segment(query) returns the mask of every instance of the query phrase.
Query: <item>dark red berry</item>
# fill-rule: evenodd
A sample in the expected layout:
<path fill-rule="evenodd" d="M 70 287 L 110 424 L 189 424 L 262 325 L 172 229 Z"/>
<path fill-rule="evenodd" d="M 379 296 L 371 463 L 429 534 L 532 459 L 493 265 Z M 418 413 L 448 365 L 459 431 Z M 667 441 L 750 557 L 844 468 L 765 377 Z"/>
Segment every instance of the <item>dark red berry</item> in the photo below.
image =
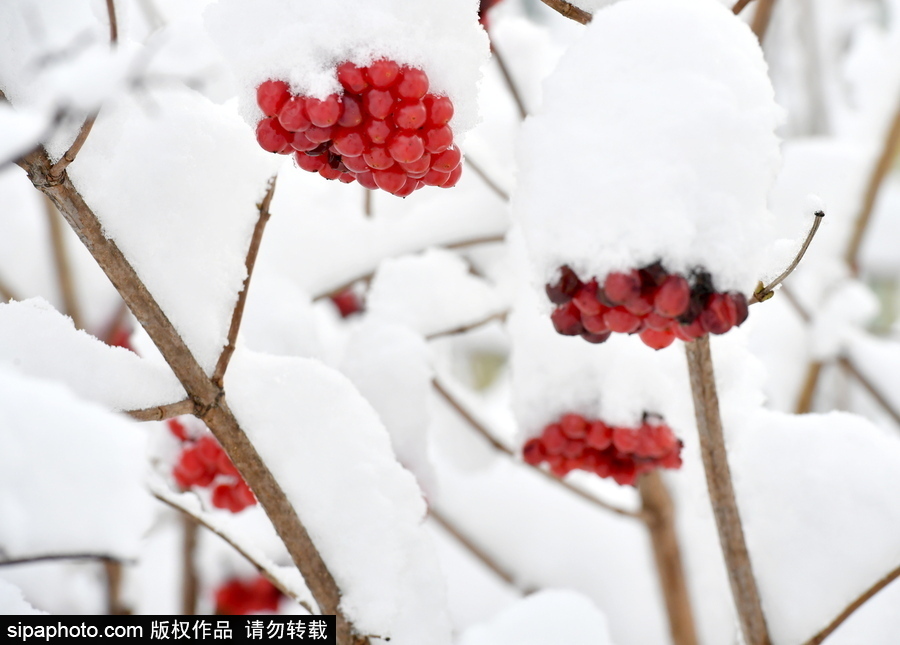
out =
<path fill-rule="evenodd" d="M 563 335 L 568 335 L 573 336 L 581 334 L 584 330 L 581 320 L 581 313 L 572 301 L 557 308 L 551 315 L 551 320 L 557 332 Z"/>
<path fill-rule="evenodd" d="M 724 334 L 736 324 L 737 320 L 737 309 L 733 300 L 725 294 L 719 294 L 717 293 L 710 296 L 703 311 L 700 315 L 699 320 L 705 331 L 714 334 Z"/>
<path fill-rule="evenodd" d="M 546 285 L 546 290 L 548 297 L 553 303 L 558 305 L 567 303 L 572 300 L 582 286 L 582 283 L 578 277 L 571 268 L 566 265 L 560 268 L 560 277 L 552 284 Z"/>
<path fill-rule="evenodd" d="M 604 314 L 604 321 L 610 331 L 618 333 L 624 333 L 628 334 L 637 331 L 641 325 L 641 319 L 628 311 L 622 307 L 615 307 Z"/>
<path fill-rule="evenodd" d="M 654 308 L 659 315 L 675 318 L 683 314 L 687 309 L 690 303 L 691 289 L 686 279 L 677 275 L 671 275 L 667 277 L 659 288 L 653 301 Z"/>
<path fill-rule="evenodd" d="M 640 296 L 641 292 L 641 282 L 640 277 L 637 271 L 631 271 L 627 273 L 614 272 L 608 275 L 604 282 L 603 289 L 605 295 L 611 303 L 620 304 L 628 302 Z"/>
<path fill-rule="evenodd" d="M 363 121 L 363 115 L 360 101 L 352 96 L 344 95 L 341 99 L 341 114 L 337 124 L 344 127 L 355 127 L 360 125 Z"/>

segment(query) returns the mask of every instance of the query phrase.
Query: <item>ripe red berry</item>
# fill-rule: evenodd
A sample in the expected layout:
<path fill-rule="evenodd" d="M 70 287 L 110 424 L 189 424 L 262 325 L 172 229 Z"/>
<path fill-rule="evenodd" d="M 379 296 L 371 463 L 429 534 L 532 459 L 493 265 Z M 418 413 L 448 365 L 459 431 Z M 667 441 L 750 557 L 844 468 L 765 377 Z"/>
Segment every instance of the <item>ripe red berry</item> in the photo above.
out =
<path fill-rule="evenodd" d="M 571 268 L 566 265 L 560 268 L 560 275 L 556 282 L 546 285 L 545 289 L 549 299 L 555 304 L 559 305 L 567 303 L 574 298 L 583 284 Z"/>
<path fill-rule="evenodd" d="M 267 117 L 272 117 L 277 116 L 282 106 L 287 102 L 290 97 L 290 90 L 288 84 L 282 81 L 272 80 L 266 80 L 257 87 L 257 103 Z"/>
<path fill-rule="evenodd" d="M 337 153 L 344 158 L 361 156 L 365 150 L 366 146 L 363 136 L 359 131 L 354 129 L 339 128 L 335 130 L 332 145 Z"/>
<path fill-rule="evenodd" d="M 450 172 L 456 168 L 461 163 L 461 152 L 455 146 L 451 146 L 442 152 L 432 157 L 432 169 L 443 172 Z"/>
<path fill-rule="evenodd" d="M 605 342 L 610 336 L 612 332 L 608 331 L 601 333 L 593 333 L 586 330 L 579 335 L 588 342 L 594 344 L 600 344 Z"/>
<path fill-rule="evenodd" d="M 631 313 L 637 316 L 644 317 L 653 311 L 653 305 L 650 297 L 639 296 L 624 303 L 624 307 Z"/>
<path fill-rule="evenodd" d="M 690 286 L 685 278 L 678 275 L 669 275 L 659 288 L 654 299 L 653 304 L 655 309 L 660 315 L 674 318 L 683 314 L 689 306 L 691 293 Z"/>
<path fill-rule="evenodd" d="M 588 427 L 586 420 L 583 416 L 575 414 L 564 414 L 560 421 L 560 427 L 568 439 L 582 439 L 587 435 Z"/>
<path fill-rule="evenodd" d="M 278 119 L 279 123 L 287 130 L 291 132 L 305 131 L 311 124 L 306 109 L 305 100 L 299 97 L 291 97 L 282 107 L 279 112 Z"/>
<path fill-rule="evenodd" d="M 178 419 L 172 418 L 167 420 L 167 425 L 170 431 L 175 437 L 181 441 L 186 441 L 188 437 L 186 428 L 184 426 Z"/>
<path fill-rule="evenodd" d="M 577 292 L 573 301 L 582 313 L 583 316 L 596 316 L 604 311 L 605 307 L 597 299 L 598 286 L 596 280 L 592 280 L 584 284 Z"/>
<path fill-rule="evenodd" d="M 421 178 L 425 176 L 431 167 L 431 157 L 430 153 L 424 152 L 420 158 L 414 162 L 408 163 L 401 162 L 400 165 L 407 173 L 410 176 Z"/>
<path fill-rule="evenodd" d="M 371 143 L 378 145 L 384 144 L 393 131 L 389 123 L 383 120 L 369 118 L 363 127 L 366 136 Z"/>
<path fill-rule="evenodd" d="M 584 314 L 582 311 L 581 321 L 586 331 L 593 334 L 603 334 L 610 331 L 605 321 L 603 314 L 592 315 Z M 573 301 L 577 305 L 577 302 Z"/>
<path fill-rule="evenodd" d="M 398 81 L 400 69 L 398 64 L 393 61 L 383 59 L 373 62 L 366 70 L 366 76 L 368 80 L 375 88 L 384 89 L 389 87 Z"/>
<path fill-rule="evenodd" d="M 547 454 L 542 442 L 539 438 L 535 438 L 527 441 L 523 448 L 523 458 L 526 463 L 535 466 L 541 463 L 546 458 Z"/>
<path fill-rule="evenodd" d="M 427 76 L 424 71 L 415 68 L 405 67 L 400 70 L 400 80 L 397 85 L 396 92 L 401 98 L 413 100 L 420 99 L 426 95 L 429 87 L 429 81 Z"/>
<path fill-rule="evenodd" d="M 604 321 L 610 331 L 618 333 L 624 333 L 628 334 L 637 331 L 641 325 L 641 319 L 628 311 L 622 307 L 616 307 L 604 313 Z"/>
<path fill-rule="evenodd" d="M 588 432 L 585 439 L 588 446 L 598 450 L 604 450 L 612 444 L 612 440 L 613 430 L 601 421 L 590 421 Z"/>
<path fill-rule="evenodd" d="M 379 146 L 373 146 L 366 152 L 362 156 L 370 168 L 374 170 L 384 170 L 394 165 L 394 160 L 386 148 Z"/>
<path fill-rule="evenodd" d="M 570 302 L 556 308 L 556 309 L 551 315 L 551 320 L 557 332 L 563 335 L 570 335 L 572 336 L 581 334 L 584 330 L 581 320 L 580 312 L 574 303 Z"/>
<path fill-rule="evenodd" d="M 367 172 L 371 170 L 365 160 L 362 156 L 355 156 L 353 157 L 347 156 L 342 157 L 342 161 L 349 171 L 356 174 Z"/>
<path fill-rule="evenodd" d="M 396 132 L 389 141 L 387 145 L 388 152 L 395 161 L 403 163 L 412 163 L 420 159 L 425 152 L 423 141 L 416 133 Z M 433 160 L 432 164 L 435 165 L 437 162 Z"/>
<path fill-rule="evenodd" d="M 558 455 L 562 453 L 568 441 L 563 432 L 561 427 L 557 424 L 550 424 L 545 430 L 542 439 L 544 447 L 548 455 Z"/>
<path fill-rule="evenodd" d="M 432 169 L 421 179 L 425 185 L 441 187 L 447 183 L 450 177 L 449 173 L 442 172 Z"/>
<path fill-rule="evenodd" d="M 443 125 L 429 128 L 424 131 L 425 149 L 432 153 L 440 153 L 448 149 L 452 144 L 453 140 L 453 136 L 449 126 Z"/>
<path fill-rule="evenodd" d="M 313 125 L 323 128 L 335 125 L 340 117 L 342 109 L 341 103 L 336 95 L 330 95 L 322 100 L 312 97 L 306 98 L 306 109 L 309 119 Z"/>
<path fill-rule="evenodd" d="M 279 124 L 277 118 L 272 117 L 261 120 L 257 126 L 256 136 L 259 144 L 263 149 L 269 152 L 280 153 L 286 148 L 290 148 L 290 143 L 293 138 L 293 136 Z"/>
<path fill-rule="evenodd" d="M 364 70 L 359 68 L 354 64 L 350 62 L 345 62 L 338 66 L 337 71 L 337 77 L 344 89 L 355 94 L 361 94 L 369 85 Z"/>
<path fill-rule="evenodd" d="M 640 296 L 641 290 L 641 282 L 640 277 L 637 271 L 631 271 L 627 273 L 614 272 L 608 275 L 604 282 L 603 289 L 604 293 L 608 300 L 615 304 L 622 304 L 630 301 Z"/>
<path fill-rule="evenodd" d="M 420 100 L 413 102 L 405 102 L 395 105 L 393 112 L 393 119 L 395 124 L 402 130 L 415 130 L 424 126 L 427 115 L 426 109 L 424 105 Z"/>
<path fill-rule="evenodd" d="M 736 324 L 737 320 L 737 309 L 733 300 L 725 294 L 719 294 L 717 293 L 710 296 L 703 311 L 700 315 L 699 320 L 705 331 L 714 334 L 724 334 Z"/>
<path fill-rule="evenodd" d="M 745 295 L 739 292 L 729 292 L 727 295 L 732 301 L 735 308 L 736 319 L 735 324 L 737 326 L 741 325 L 747 318 L 749 312 L 747 299 Z"/>
<path fill-rule="evenodd" d="M 294 157 L 298 167 L 309 172 L 317 172 L 325 165 L 326 161 L 325 155 L 311 156 L 301 152 L 298 152 Z"/>
<path fill-rule="evenodd" d="M 348 95 L 344 95 L 341 99 L 341 114 L 337 124 L 344 127 L 355 127 L 360 125 L 363 121 L 363 116 L 361 104 L 358 99 Z"/>
<path fill-rule="evenodd" d="M 318 144 L 326 144 L 331 141 L 333 131 L 333 127 L 321 127 L 313 125 L 306 130 L 304 134 L 309 140 Z M 327 148 L 327 144 L 323 150 Z"/>
<path fill-rule="evenodd" d="M 303 152 L 307 152 L 316 148 L 321 143 L 310 141 L 304 132 L 296 132 L 294 135 L 290 144 L 293 150 Z"/>
<path fill-rule="evenodd" d="M 359 298 L 353 290 L 348 288 L 330 297 L 331 301 L 336 307 L 341 317 L 346 318 L 362 310 L 362 304 Z"/>
<path fill-rule="evenodd" d="M 454 111 L 452 103 L 448 97 L 433 95 L 428 95 L 423 100 L 428 112 L 428 117 L 427 121 L 430 125 L 439 126 L 449 123 L 453 115 Z"/>
<path fill-rule="evenodd" d="M 376 185 L 380 188 L 388 192 L 395 193 L 399 191 L 404 187 L 407 178 L 405 173 L 398 167 L 392 167 L 382 170 L 373 170 L 373 175 Z"/>
<path fill-rule="evenodd" d="M 648 328 L 640 333 L 640 337 L 644 344 L 654 349 L 658 350 L 669 346 L 674 342 L 675 336 L 674 332 L 668 331 L 662 331 Z"/>
<path fill-rule="evenodd" d="M 369 190 L 376 190 L 378 186 L 375 181 L 372 172 L 368 171 L 369 172 L 358 172 L 356 176 L 358 183 Z"/>
<path fill-rule="evenodd" d="M 387 90 L 371 89 L 363 96 L 363 107 L 365 111 L 375 119 L 386 119 L 392 112 L 394 105 L 394 99 L 392 94 Z"/>

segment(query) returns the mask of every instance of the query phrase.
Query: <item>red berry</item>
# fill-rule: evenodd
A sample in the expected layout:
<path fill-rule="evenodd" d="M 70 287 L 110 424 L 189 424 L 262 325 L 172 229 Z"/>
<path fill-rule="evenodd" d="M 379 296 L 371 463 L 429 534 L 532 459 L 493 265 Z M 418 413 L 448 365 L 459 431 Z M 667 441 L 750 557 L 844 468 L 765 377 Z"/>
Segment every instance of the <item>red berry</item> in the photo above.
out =
<path fill-rule="evenodd" d="M 452 144 L 453 140 L 453 136 L 449 126 L 441 125 L 424 130 L 425 149 L 432 153 L 440 153 L 448 149 Z"/>
<path fill-rule="evenodd" d="M 427 114 L 424 104 L 419 101 L 414 102 L 404 102 L 395 106 L 393 113 L 393 121 L 400 129 L 407 130 L 415 130 L 424 126 Z"/>
<path fill-rule="evenodd" d="M 215 466 L 219 474 L 230 476 L 237 478 L 241 477 L 240 476 L 238 471 L 227 455 L 224 450 L 219 453 Z"/>
<path fill-rule="evenodd" d="M 213 436 L 209 435 L 204 435 L 195 443 L 194 448 L 201 461 L 207 466 L 215 469 L 219 456 L 223 451 Z"/>
<path fill-rule="evenodd" d="M 533 466 L 537 466 L 539 464 L 546 458 L 547 454 L 542 442 L 538 437 L 527 441 L 523 448 L 523 458 L 525 462 Z"/>
<path fill-rule="evenodd" d="M 235 513 L 257 503 L 257 500 L 248 486 L 243 480 L 240 480 L 234 487 L 232 495 L 234 502 Z"/>
<path fill-rule="evenodd" d="M 363 117 L 361 105 L 358 99 L 348 95 L 344 95 L 341 99 L 341 113 L 338 124 L 344 127 L 355 127 L 359 125 L 363 122 Z"/>
<path fill-rule="evenodd" d="M 371 143 L 378 145 L 384 144 L 393 131 L 390 125 L 386 121 L 377 119 L 368 119 L 363 128 L 366 136 Z"/>
<path fill-rule="evenodd" d="M 542 437 L 543 445 L 546 451 L 547 455 L 560 455 L 565 448 L 568 441 L 563 432 L 560 424 L 552 424 L 545 427 Z"/>
<path fill-rule="evenodd" d="M 362 93 L 369 85 L 364 71 L 351 62 L 345 62 L 338 66 L 337 71 L 337 76 L 338 80 L 345 89 L 356 94 Z"/>
<path fill-rule="evenodd" d="M 447 180 L 442 186 L 442 188 L 451 188 L 456 185 L 461 177 L 463 170 L 462 164 L 457 166 L 457 167 L 450 171 L 449 176 Z"/>
<path fill-rule="evenodd" d="M 422 140 L 417 134 L 401 132 L 397 132 L 389 141 L 387 145 L 387 149 L 392 158 L 396 161 L 403 163 L 411 163 L 420 159 L 425 152 Z M 433 166 L 436 162 L 432 161 Z"/>
<path fill-rule="evenodd" d="M 710 296 L 703 311 L 700 315 L 699 320 L 705 331 L 714 334 L 724 334 L 736 324 L 737 320 L 737 309 L 734 301 L 725 294 L 719 294 L 717 293 Z"/>
<path fill-rule="evenodd" d="M 378 187 L 374 179 L 374 177 L 371 171 L 365 172 L 359 172 L 356 174 L 356 178 L 360 185 L 370 190 L 376 190 Z"/>
<path fill-rule="evenodd" d="M 411 194 L 416 190 L 417 186 L 417 180 L 413 178 L 407 176 L 404 185 L 398 190 L 391 193 L 396 196 L 405 198 Z"/>
<path fill-rule="evenodd" d="M 220 484 L 213 490 L 211 502 L 214 507 L 222 509 L 229 509 L 232 505 L 232 497 L 233 489 L 231 484 Z"/>
<path fill-rule="evenodd" d="M 182 441 L 186 441 L 188 437 L 186 429 L 182 423 L 174 418 L 172 418 L 167 420 L 167 425 L 171 433 L 177 438 Z"/>
<path fill-rule="evenodd" d="M 617 272 L 609 274 L 604 282 L 603 290 L 608 300 L 616 304 L 621 304 L 632 300 L 640 296 L 641 290 L 641 282 L 640 277 L 637 271 L 631 271 L 628 273 L 619 273 Z"/>
<path fill-rule="evenodd" d="M 281 108 L 290 98 L 290 90 L 288 84 L 282 81 L 268 80 L 260 84 L 257 88 L 257 103 L 267 117 L 272 117 L 277 116 Z"/>
<path fill-rule="evenodd" d="M 673 324 L 673 320 L 672 319 L 659 314 L 655 312 L 651 312 L 643 318 L 646 328 L 659 331 L 665 331 L 671 328 Z"/>
<path fill-rule="evenodd" d="M 432 169 L 421 179 L 425 185 L 442 187 L 447 183 L 450 177 L 449 173 L 437 171 Z"/>
<path fill-rule="evenodd" d="M 301 152 L 297 152 L 294 157 L 298 167 L 309 172 L 318 172 L 326 163 L 326 159 L 325 155 L 311 156 Z"/>
<path fill-rule="evenodd" d="M 653 305 L 650 297 L 638 296 L 625 303 L 624 306 L 629 312 L 642 318 L 653 311 Z"/>
<path fill-rule="evenodd" d="M 361 156 L 355 156 L 353 157 L 345 156 L 341 158 L 343 163 L 351 173 L 355 173 L 368 172 L 370 169 L 364 158 Z"/>
<path fill-rule="evenodd" d="M 382 89 L 387 88 L 394 84 L 399 78 L 400 67 L 396 62 L 382 59 L 374 62 L 366 69 L 366 76 L 369 82 L 376 88 Z"/>
<path fill-rule="evenodd" d="M 380 188 L 391 193 L 395 193 L 399 191 L 404 187 L 407 178 L 403 170 L 398 167 L 392 167 L 382 170 L 373 170 L 373 175 L 376 185 Z"/>
<path fill-rule="evenodd" d="M 657 350 L 667 347 L 673 343 L 675 339 L 675 335 L 674 332 L 668 331 L 660 331 L 652 329 L 646 329 L 640 333 L 640 337 L 644 344 L 656 350 Z"/>
<path fill-rule="evenodd" d="M 447 124 L 452 118 L 454 111 L 452 103 L 448 97 L 435 95 L 431 94 L 424 97 L 423 101 L 428 112 L 428 116 L 427 120 L 430 125 L 439 126 Z"/>
<path fill-rule="evenodd" d="M 332 166 L 326 163 L 319 169 L 318 174 L 328 180 L 334 180 L 339 178 L 342 174 L 341 170 Z"/>
<path fill-rule="evenodd" d="M 413 100 L 421 99 L 426 94 L 429 87 L 429 81 L 427 76 L 424 71 L 415 68 L 405 67 L 400 70 L 400 80 L 397 85 L 396 92 L 401 98 Z"/>
<path fill-rule="evenodd" d="M 385 119 L 391 114 L 394 104 L 394 99 L 391 93 L 386 90 L 370 89 L 363 97 L 363 107 L 365 111 L 375 119 Z"/>
<path fill-rule="evenodd" d="M 621 307 L 615 307 L 604 314 L 604 321 L 610 331 L 618 333 L 632 333 L 638 330 L 641 325 L 641 319 Z"/>
<path fill-rule="evenodd" d="M 678 338 L 686 342 L 690 342 L 706 334 L 706 332 L 698 316 L 696 320 L 689 324 L 682 324 L 673 329 L 673 331 Z"/>
<path fill-rule="evenodd" d="M 683 314 L 687 309 L 690 303 L 691 289 L 686 279 L 677 275 L 669 275 L 659 288 L 654 299 L 653 304 L 656 312 L 663 316 L 674 318 Z"/>
<path fill-rule="evenodd" d="M 341 183 L 351 183 L 355 181 L 357 177 L 351 173 L 345 172 L 338 178 Z"/>
<path fill-rule="evenodd" d="M 735 326 L 741 325 L 747 318 L 749 312 L 747 298 L 743 293 L 737 292 L 730 292 L 726 294 L 732 301 L 735 307 L 736 317 Z"/>
<path fill-rule="evenodd" d="M 294 136 L 286 130 L 279 124 L 277 118 L 271 117 L 261 120 L 257 126 L 256 135 L 259 145 L 268 152 L 279 153 L 285 149 L 290 147 L 290 142 Z"/>
<path fill-rule="evenodd" d="M 313 97 L 306 98 L 306 109 L 309 119 L 313 125 L 322 128 L 330 127 L 336 124 L 341 115 L 342 108 L 341 103 L 336 95 L 333 94 L 321 100 Z"/>
<path fill-rule="evenodd" d="M 545 288 L 549 299 L 555 304 L 559 305 L 567 303 L 572 300 L 582 286 L 582 283 L 578 277 L 571 268 L 566 265 L 560 268 L 560 276 L 556 282 L 552 284 L 547 284 Z"/>
<path fill-rule="evenodd" d="M 431 161 L 431 157 L 430 153 L 425 152 L 416 162 L 406 163 L 401 162 L 400 165 L 410 176 L 424 177 L 430 169 Z"/>
<path fill-rule="evenodd" d="M 581 338 L 592 344 L 600 344 L 605 342 L 611 336 L 611 332 L 607 331 L 602 333 L 593 333 L 585 331 L 580 334 Z"/>
<path fill-rule="evenodd" d="M 374 170 L 384 170 L 394 165 L 394 160 L 385 147 L 374 146 L 362 155 L 364 159 L 370 168 Z"/>
<path fill-rule="evenodd" d="M 330 297 L 331 301 L 337 308 L 342 318 L 346 318 L 362 310 L 362 305 L 359 298 L 353 290 L 348 288 Z"/>
<path fill-rule="evenodd" d="M 457 147 L 451 146 L 442 152 L 432 157 L 432 169 L 443 172 L 450 172 L 460 164 L 462 158 L 461 153 Z"/>
<path fill-rule="evenodd" d="M 560 421 L 560 427 L 568 439 L 582 439 L 587 435 L 588 427 L 586 420 L 583 416 L 575 414 L 564 414 Z"/>
<path fill-rule="evenodd" d="M 321 143 L 310 141 L 305 132 L 296 132 L 294 135 L 290 145 L 296 151 L 307 152 L 316 148 Z"/>
<path fill-rule="evenodd" d="M 612 429 L 600 421 L 592 421 L 589 425 L 585 441 L 587 445 L 598 450 L 604 450 L 612 444 Z"/>
<path fill-rule="evenodd" d="M 584 327 L 589 333 L 596 334 L 603 334 L 609 331 L 609 329 L 605 321 L 602 312 L 601 314 L 593 315 L 582 314 L 581 321 Z"/>
<path fill-rule="evenodd" d="M 283 106 L 280 111 L 278 117 L 279 123 L 287 130 L 291 132 L 298 132 L 307 130 L 311 124 L 306 109 L 305 100 L 300 97 L 291 97 Z"/>
<path fill-rule="evenodd" d="M 551 320 L 557 332 L 563 335 L 570 335 L 572 336 L 581 334 L 584 330 L 581 320 L 580 312 L 574 303 L 570 302 L 557 308 L 551 315 Z"/>
<path fill-rule="evenodd" d="M 366 145 L 362 135 L 358 130 L 352 129 L 346 129 L 341 127 L 336 129 L 332 140 L 335 151 L 343 157 L 358 157 L 362 155 L 365 149 Z"/>
<path fill-rule="evenodd" d="M 309 140 L 318 144 L 329 142 L 332 137 L 333 131 L 333 127 L 321 127 L 313 125 L 306 130 L 304 134 Z"/>
<path fill-rule="evenodd" d="M 596 316 L 602 313 L 605 308 L 596 298 L 598 289 L 597 280 L 591 280 L 580 288 L 573 299 L 574 302 L 584 316 Z"/>

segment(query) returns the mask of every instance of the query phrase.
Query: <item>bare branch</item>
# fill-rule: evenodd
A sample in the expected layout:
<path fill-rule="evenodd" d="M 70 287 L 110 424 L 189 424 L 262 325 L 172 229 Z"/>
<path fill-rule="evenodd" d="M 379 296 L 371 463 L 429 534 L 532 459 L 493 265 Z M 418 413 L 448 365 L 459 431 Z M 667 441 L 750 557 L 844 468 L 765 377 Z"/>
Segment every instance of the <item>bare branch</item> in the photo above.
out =
<path fill-rule="evenodd" d="M 528 116 L 528 112 L 523 101 L 522 97 L 507 65 L 504 57 L 496 47 L 492 45 L 492 55 L 496 62 L 507 87 L 516 105 L 519 112 L 520 118 L 524 120 Z"/>
<path fill-rule="evenodd" d="M 900 566 L 891 571 L 878 581 L 853 602 L 836 618 L 825 628 L 809 640 L 802 645 L 819 645 L 830 635 L 858 609 L 870 599 L 896 579 L 900 577 Z"/>
<path fill-rule="evenodd" d="M 858 273 L 858 257 L 864 236 L 870 222 L 873 209 L 885 178 L 888 174 L 894 159 L 900 150 L 900 104 L 898 104 L 892 123 L 879 158 L 869 179 L 861 209 L 856 218 L 853 232 L 845 256 L 846 261 L 854 274 Z"/>
<path fill-rule="evenodd" d="M 669 620 L 670 633 L 674 645 L 698 645 L 698 641 L 675 523 L 675 514 L 674 505 L 670 494 L 658 471 L 652 471 L 641 476 L 638 482 L 638 489 L 641 497 L 645 523 L 650 534 L 652 548 Z"/>
<path fill-rule="evenodd" d="M 369 189 L 364 188 L 364 213 L 367 218 L 371 218 L 373 215 L 373 191 Z"/>
<path fill-rule="evenodd" d="M 84 560 L 97 561 L 107 561 L 126 562 L 132 565 L 134 562 L 130 560 L 123 560 L 107 554 L 85 553 L 73 553 L 71 554 L 50 554 L 0 560 L 0 566 L 10 566 L 23 565 L 47 562 L 71 560 L 76 561 Z"/>
<path fill-rule="evenodd" d="M 451 329 L 433 333 L 426 336 L 426 340 L 433 340 L 439 338 L 461 334 L 484 326 L 492 322 L 505 322 L 508 315 L 508 310 L 497 314 L 493 314 L 481 320 Z"/>
<path fill-rule="evenodd" d="M 774 288 L 790 275 L 797 266 L 805 254 L 813 239 L 825 215 L 823 211 L 816 211 L 813 223 L 803 244 L 792 262 L 780 275 L 767 285 L 757 290 L 749 300 L 749 304 L 764 301 L 772 296 Z"/>
<path fill-rule="evenodd" d="M 471 168 L 484 182 L 488 187 L 504 201 L 509 201 L 511 196 L 503 189 L 491 178 L 487 174 L 480 165 L 473 161 L 470 156 L 465 156 L 465 162 L 466 166 Z"/>
<path fill-rule="evenodd" d="M 771 641 L 763 612 L 736 502 L 725 446 L 708 335 L 685 345 L 701 451 L 711 501 L 734 600 L 744 637 L 748 645 L 770 645 Z"/>
<path fill-rule="evenodd" d="M 496 450 L 510 457 L 515 463 L 525 466 L 594 505 L 622 516 L 637 519 L 644 519 L 643 512 L 630 511 L 608 503 L 561 479 L 540 467 L 532 466 L 523 461 L 517 459 L 514 451 L 499 441 L 488 431 L 486 427 L 474 418 L 464 406 L 444 388 L 438 380 L 434 379 L 432 383 L 436 392 L 477 432 Z"/>
<path fill-rule="evenodd" d="M 542 0 L 544 4 L 556 11 L 565 17 L 585 25 L 589 23 L 592 18 L 591 14 L 563 0 Z"/>
<path fill-rule="evenodd" d="M 764 40 L 766 32 L 770 23 L 775 0 L 757 0 L 756 11 L 751 24 L 751 28 L 761 44 Z"/>
<path fill-rule="evenodd" d="M 824 366 L 823 362 L 816 360 L 809 363 L 804 381 L 800 391 L 795 409 L 795 414 L 805 414 L 811 411 L 822 370 Z"/>
<path fill-rule="evenodd" d="M 443 245 L 442 248 L 453 250 L 462 249 L 485 244 L 500 243 L 505 241 L 505 235 L 494 235 L 490 236 L 486 236 Z"/>
<path fill-rule="evenodd" d="M 110 25 L 110 41 L 113 45 L 118 42 L 118 28 L 114 0 L 106 0 L 107 11 L 108 13 Z"/>
<path fill-rule="evenodd" d="M 432 503 L 429 507 L 429 516 L 477 559 L 501 579 L 508 584 L 515 587 L 517 586 L 515 579 L 512 574 L 504 569 L 489 555 L 469 538 L 465 535 L 441 513 L 437 511 Z"/>
<path fill-rule="evenodd" d="M 166 494 L 158 490 L 152 490 L 153 495 L 160 501 L 180 512 L 187 518 L 194 522 L 195 526 L 200 525 L 219 537 L 233 548 L 251 564 L 282 593 L 304 607 L 311 614 L 315 613 L 308 603 L 300 599 L 282 579 L 281 575 L 277 570 L 275 563 L 263 557 L 254 557 L 251 553 L 251 549 L 245 548 L 238 538 L 227 533 L 212 524 L 204 516 L 195 514 L 186 506 L 180 503 L 176 496 Z"/>
<path fill-rule="evenodd" d="M 138 421 L 161 421 L 183 415 L 188 414 L 194 414 L 196 410 L 196 405 L 194 401 L 190 399 L 184 400 L 156 407 L 126 411 L 125 414 Z"/>
<path fill-rule="evenodd" d="M 848 357 L 841 357 L 837 360 L 841 366 L 846 369 L 875 400 L 888 415 L 900 426 L 900 414 L 887 398 L 858 368 Z"/>
<path fill-rule="evenodd" d="M 83 124 L 75 140 L 61 158 L 50 168 L 47 177 L 52 182 L 56 182 L 60 181 L 64 172 L 70 163 L 74 161 L 78 153 L 86 141 L 96 120 L 97 114 L 95 113 L 87 118 Z"/>
<path fill-rule="evenodd" d="M 244 281 L 232 314 L 232 318 L 227 339 L 227 343 L 218 360 L 212 379 L 218 387 L 222 387 L 225 373 L 235 349 L 236 338 L 240 328 L 250 284 L 265 227 L 271 215 L 269 210 L 275 191 L 277 175 L 269 179 L 267 190 L 261 203 L 257 205 L 259 215 L 251 239 L 245 262 L 247 275 Z"/>
<path fill-rule="evenodd" d="M 122 586 L 124 574 L 124 567 L 121 561 L 108 559 L 104 559 L 103 563 L 107 584 L 107 613 L 110 615 L 131 615 L 131 610 L 124 602 L 122 596 Z"/>
<path fill-rule="evenodd" d="M 754 0 L 738 0 L 734 5 L 732 9 L 733 13 L 736 15 L 740 14 L 746 6 Z"/>
<path fill-rule="evenodd" d="M 188 616 L 197 614 L 197 604 L 199 589 L 199 580 L 196 563 L 196 555 L 199 521 L 195 516 L 183 510 L 181 514 L 182 536 L 182 608 L 181 613 Z"/>
<path fill-rule="evenodd" d="M 83 324 L 70 261 L 66 247 L 61 217 L 50 199 L 44 196 L 46 214 L 49 226 L 51 243 L 59 288 L 63 303 L 64 313 L 71 317 L 76 328 L 83 329 Z"/>

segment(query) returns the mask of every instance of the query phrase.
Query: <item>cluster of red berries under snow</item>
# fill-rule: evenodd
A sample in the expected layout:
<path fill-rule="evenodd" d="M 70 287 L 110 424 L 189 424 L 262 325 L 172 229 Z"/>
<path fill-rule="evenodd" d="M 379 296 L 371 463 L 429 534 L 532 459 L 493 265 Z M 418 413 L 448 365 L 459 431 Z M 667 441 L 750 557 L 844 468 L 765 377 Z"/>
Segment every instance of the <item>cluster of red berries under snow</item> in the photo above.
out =
<path fill-rule="evenodd" d="M 244 615 L 262 612 L 276 612 L 283 594 L 265 577 L 260 576 L 254 579 L 246 581 L 236 578 L 231 579 L 218 588 L 215 594 L 216 613 L 220 615 Z"/>
<path fill-rule="evenodd" d="M 206 434 L 195 440 L 190 438 L 184 426 L 176 419 L 170 419 L 167 423 L 172 434 L 185 443 L 173 471 L 173 478 L 184 490 L 193 487 L 206 488 L 214 485 L 211 498 L 213 506 L 236 513 L 257 503 L 256 498 L 223 449 L 212 435 Z"/>
<path fill-rule="evenodd" d="M 347 183 L 357 181 L 367 189 L 381 189 L 404 198 L 423 186 L 452 187 L 457 183 L 462 172 L 460 151 L 453 143 L 453 132 L 448 124 L 453 114 L 453 105 L 449 98 L 429 93 L 429 79 L 423 70 L 402 66 L 391 60 L 377 60 L 367 67 L 359 67 L 347 61 L 337 67 L 337 78 L 344 90 L 342 95 L 332 94 L 321 100 L 313 97 L 293 95 L 285 81 L 267 80 L 257 87 L 257 103 L 266 116 L 257 126 L 257 140 L 262 148 L 273 153 L 292 154 L 299 168 Z"/>
<path fill-rule="evenodd" d="M 649 418 L 637 428 L 610 426 L 599 420 L 590 420 L 578 414 L 565 414 L 558 422 L 547 425 L 540 436 L 527 441 L 523 448 L 523 458 L 527 463 L 536 466 L 546 462 L 555 476 L 562 477 L 574 470 L 584 470 L 605 478 L 611 478 L 621 485 L 634 485 L 639 475 L 661 468 L 678 469 L 683 464 L 680 455 L 682 444 L 669 427 L 657 419 Z"/>
<path fill-rule="evenodd" d="M 739 292 L 718 293 L 714 290 L 709 273 L 695 270 L 690 280 L 681 275 L 668 273 L 658 262 L 627 273 L 610 273 L 600 286 L 596 278 L 584 283 L 568 266 L 561 267 L 559 280 L 546 286 L 546 294 L 557 307 L 550 317 L 556 330 L 561 335 L 579 336 L 592 343 L 604 343 L 612 333 L 638 334 L 645 344 L 657 350 L 669 346 L 676 338 L 688 342 L 710 333 L 723 334 L 744 322 L 748 314 L 747 298 Z"/>

